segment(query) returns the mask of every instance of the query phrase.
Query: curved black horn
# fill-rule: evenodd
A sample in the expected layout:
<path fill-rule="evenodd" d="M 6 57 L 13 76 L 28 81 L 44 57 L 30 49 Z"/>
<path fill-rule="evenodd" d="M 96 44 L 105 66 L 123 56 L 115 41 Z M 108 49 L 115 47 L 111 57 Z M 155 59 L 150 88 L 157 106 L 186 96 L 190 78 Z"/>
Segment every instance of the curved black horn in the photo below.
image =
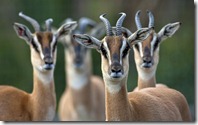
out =
<path fill-rule="evenodd" d="M 51 31 L 51 25 L 53 21 L 54 20 L 50 18 L 45 21 L 46 26 L 46 30 L 49 31 Z"/>
<path fill-rule="evenodd" d="M 40 26 L 36 20 L 26 15 L 21 12 L 20 11 L 19 16 L 23 18 L 29 22 L 31 23 L 35 30 L 36 31 L 40 31 Z"/>
<path fill-rule="evenodd" d="M 154 17 L 151 11 L 147 10 L 147 14 L 149 17 L 149 25 L 148 26 L 149 28 L 154 27 Z"/>
<path fill-rule="evenodd" d="M 117 36 L 122 35 L 122 28 L 121 30 L 122 24 L 126 16 L 126 14 L 122 12 L 118 14 L 121 14 L 121 16 L 118 20 L 116 24 L 116 34 Z"/>
<path fill-rule="evenodd" d="M 142 28 L 142 27 L 139 16 L 141 11 L 139 9 L 136 13 L 135 17 L 135 21 L 137 28 L 138 29 Z"/>
<path fill-rule="evenodd" d="M 104 22 L 106 29 L 106 35 L 108 36 L 112 36 L 113 35 L 112 28 L 109 21 L 105 18 L 103 17 L 107 14 L 102 14 L 100 17 L 100 19 Z"/>
<path fill-rule="evenodd" d="M 86 28 L 87 26 L 94 27 L 95 27 L 97 23 L 94 21 L 88 18 L 82 17 L 81 19 L 80 17 L 79 24 L 79 29 L 80 33 L 85 33 Z"/>

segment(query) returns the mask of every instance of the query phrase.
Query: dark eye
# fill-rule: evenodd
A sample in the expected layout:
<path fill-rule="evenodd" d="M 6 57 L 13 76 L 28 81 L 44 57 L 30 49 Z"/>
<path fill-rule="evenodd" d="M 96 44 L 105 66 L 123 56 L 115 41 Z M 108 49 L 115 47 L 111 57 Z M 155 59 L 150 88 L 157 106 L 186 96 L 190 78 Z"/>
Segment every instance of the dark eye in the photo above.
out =
<path fill-rule="evenodd" d="M 32 39 L 32 43 L 31 41 L 33 47 L 36 51 L 37 52 L 39 53 L 38 47 Z"/>
<path fill-rule="evenodd" d="M 137 50 L 138 52 L 139 50 L 139 46 L 140 45 L 136 44 L 134 45 Z"/>
<path fill-rule="evenodd" d="M 129 46 L 127 46 L 124 50 L 122 56 L 124 59 L 128 53 L 129 50 Z"/>
<path fill-rule="evenodd" d="M 57 40 L 53 46 L 53 52 L 54 52 L 57 45 Z"/>
<path fill-rule="evenodd" d="M 104 49 L 103 44 L 100 49 L 104 57 L 107 58 L 107 51 Z"/>
<path fill-rule="evenodd" d="M 157 48 L 159 43 L 159 39 L 157 39 L 154 44 L 154 50 L 153 48 L 154 52 Z"/>

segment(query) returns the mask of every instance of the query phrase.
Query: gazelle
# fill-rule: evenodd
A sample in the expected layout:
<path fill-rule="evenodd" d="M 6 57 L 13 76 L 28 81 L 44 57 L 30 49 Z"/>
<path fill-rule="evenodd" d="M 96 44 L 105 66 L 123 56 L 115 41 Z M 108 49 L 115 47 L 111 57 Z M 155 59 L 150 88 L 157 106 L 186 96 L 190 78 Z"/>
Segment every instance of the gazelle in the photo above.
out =
<path fill-rule="evenodd" d="M 153 14 L 149 11 L 147 11 L 147 13 L 149 17 L 149 24 L 148 26 L 149 28 L 153 27 L 152 33 L 150 34 L 148 38 L 143 41 L 138 43 L 133 46 L 135 63 L 136 63 L 136 67 L 138 72 L 138 87 L 134 89 L 140 89 L 148 87 L 167 87 L 166 85 L 162 84 L 157 84 L 156 81 L 156 75 L 155 77 L 157 67 L 159 60 L 159 51 L 161 42 L 172 36 L 179 28 L 181 24 L 180 22 L 172 23 L 166 25 L 157 33 L 155 32 L 154 27 L 154 18 Z M 137 29 L 141 29 L 142 27 L 139 16 L 140 15 L 140 11 L 139 11 L 136 13 L 135 20 L 137 28 Z"/>
<path fill-rule="evenodd" d="M 33 68 L 33 83 L 34 85 L 33 92 L 30 94 L 23 91 L 14 87 L 8 86 L 0 86 L 0 120 L 7 121 L 42 121 L 47 120 L 45 121 L 53 120 L 55 114 L 56 104 L 56 99 L 54 83 L 54 77 L 53 77 L 56 60 L 56 54 L 57 48 L 56 50 L 57 39 L 61 36 L 67 33 L 71 30 L 75 28 L 77 22 L 71 22 L 63 25 L 54 33 L 51 32 L 51 24 L 53 20 L 51 19 L 46 20 L 46 30 L 42 32 L 40 29 L 40 26 L 37 21 L 30 17 L 22 13 L 19 13 L 19 16 L 23 18 L 32 24 L 35 30 L 35 33 L 31 33 L 29 29 L 25 25 L 18 23 L 14 23 L 13 27 L 17 34 L 20 38 L 25 40 L 30 47 L 31 55 L 31 60 Z"/>
<path fill-rule="evenodd" d="M 154 88 L 146 88 L 135 92 L 131 92 L 127 93 L 127 89 L 126 85 L 127 81 L 129 66 L 128 53 L 131 48 L 135 44 L 142 41 L 148 37 L 151 32 L 152 34 L 152 28 L 144 28 L 140 29 L 127 38 L 122 35 L 122 31 L 121 27 L 123 22 L 126 15 L 125 13 L 121 13 L 122 15 L 118 20 L 116 24 L 116 35 L 113 35 L 112 28 L 108 20 L 101 14 L 100 18 L 104 23 L 106 27 L 106 36 L 101 40 L 96 39 L 96 38 L 86 34 L 76 34 L 72 36 L 81 44 L 87 47 L 97 49 L 101 54 L 101 68 L 105 85 L 105 104 L 106 120 L 109 121 L 183 121 L 190 121 L 190 114 L 187 102 L 184 96 L 179 92 L 175 90 L 167 88 L 158 89 Z"/>
<path fill-rule="evenodd" d="M 62 44 L 64 45 L 65 51 L 65 69 L 67 82 L 67 86 L 60 100 L 59 107 L 59 114 L 60 120 L 67 121 L 98 121 L 105 120 L 105 114 L 104 83 L 102 79 L 98 76 L 96 76 L 92 75 L 92 63 L 90 49 L 88 49 L 83 46 L 77 42 L 73 39 L 73 33 L 86 33 L 86 28 L 87 30 L 88 26 L 92 27 L 90 34 L 96 36 L 96 37 L 100 37 L 105 33 L 102 33 L 104 28 L 99 24 L 97 26 L 97 23 L 87 18 L 81 18 L 78 24 L 78 28 L 74 30 L 74 31 L 70 34 L 64 37 L 66 38 L 62 40 Z"/>

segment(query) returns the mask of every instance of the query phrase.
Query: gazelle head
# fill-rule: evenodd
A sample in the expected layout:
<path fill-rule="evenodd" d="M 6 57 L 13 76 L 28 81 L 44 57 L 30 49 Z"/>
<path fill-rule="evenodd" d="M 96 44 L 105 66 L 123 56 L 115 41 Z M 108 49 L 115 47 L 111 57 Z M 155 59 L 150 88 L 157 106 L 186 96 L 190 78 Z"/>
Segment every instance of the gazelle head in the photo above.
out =
<path fill-rule="evenodd" d="M 71 66 L 75 67 L 78 70 L 85 68 L 90 66 L 90 54 L 88 50 L 85 46 L 83 46 L 77 42 L 76 41 L 73 37 L 72 34 L 82 34 L 87 33 L 93 36 L 99 37 L 104 34 L 103 31 L 104 33 L 103 29 L 104 29 L 102 25 L 98 24 L 94 21 L 88 18 L 83 17 L 79 19 L 78 26 L 72 33 L 67 35 L 62 39 L 61 38 L 61 42 L 64 46 L 66 52 L 67 50 L 67 56 L 69 56 Z M 66 19 L 66 21 L 64 22 L 72 21 L 71 19 Z M 83 70 L 88 70 L 86 69 L 85 69 Z M 90 30 L 92 31 L 89 31 Z M 86 65 L 88 66 L 85 66 Z"/>
<path fill-rule="evenodd" d="M 13 26 L 18 36 L 26 41 L 29 46 L 30 44 L 31 52 L 31 60 L 34 68 L 35 68 L 38 70 L 43 72 L 44 71 L 53 70 L 56 62 L 56 53 L 57 39 L 61 36 L 68 33 L 71 30 L 75 28 L 76 24 L 76 22 L 72 22 L 65 24 L 64 24 L 54 33 L 52 33 L 51 28 L 51 24 L 53 21 L 52 19 L 48 19 L 45 21 L 46 25 L 46 29 L 45 31 L 41 31 L 40 28 L 40 26 L 37 21 L 30 17 L 23 14 L 24 13 L 19 13 L 19 16 L 23 18 L 32 24 L 35 30 L 34 34 L 33 32 L 32 34 L 29 29 L 24 25 L 22 24 L 16 23 L 15 22 Z"/>
<path fill-rule="evenodd" d="M 137 67 L 146 71 L 156 69 L 157 65 L 159 61 L 159 49 L 160 43 L 169 37 L 171 37 L 179 28 L 181 24 L 180 22 L 172 23 L 166 25 L 157 33 L 155 32 L 154 27 L 154 18 L 153 14 L 149 11 L 147 11 L 147 12 L 149 19 L 149 23 L 148 28 L 153 28 L 152 32 L 148 37 L 147 39 L 143 40 L 143 42 L 140 42 L 134 45 L 133 47 L 134 51 L 134 55 L 136 64 Z M 140 11 L 138 11 L 135 16 L 135 20 L 137 28 L 137 29 L 141 29 L 142 27 L 139 16 L 140 15 Z"/>
<path fill-rule="evenodd" d="M 126 15 L 125 13 L 120 13 L 121 15 L 116 24 L 116 31 L 115 35 L 113 34 L 111 25 L 110 24 L 108 20 L 104 17 L 106 14 L 101 15 L 100 18 L 104 23 L 106 28 L 106 35 L 102 40 L 98 40 L 98 39 L 92 36 L 90 36 L 86 34 L 77 34 L 73 35 L 74 39 L 84 46 L 98 50 L 101 54 L 102 63 L 101 67 L 103 75 L 103 78 L 110 80 L 117 80 L 119 81 L 128 76 L 129 63 L 128 60 L 128 53 L 130 49 L 131 49 L 133 45 L 143 40 L 147 37 L 151 30 L 148 28 L 144 28 L 137 31 L 127 38 L 123 36 L 122 37 L 122 32 L 121 30 L 122 24 Z"/>

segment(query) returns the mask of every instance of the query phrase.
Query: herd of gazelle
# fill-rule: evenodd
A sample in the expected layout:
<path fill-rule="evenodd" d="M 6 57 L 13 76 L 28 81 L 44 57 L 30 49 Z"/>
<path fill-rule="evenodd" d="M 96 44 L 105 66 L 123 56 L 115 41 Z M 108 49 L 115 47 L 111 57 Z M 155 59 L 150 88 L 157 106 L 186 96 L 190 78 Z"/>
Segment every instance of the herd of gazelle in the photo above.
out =
<path fill-rule="evenodd" d="M 25 19 L 33 25 L 35 32 L 31 33 L 29 29 L 23 24 L 15 23 L 13 26 L 18 36 L 26 41 L 30 47 L 31 55 L 31 60 L 33 67 L 33 90 L 31 94 L 25 92 L 19 89 L 9 86 L 0 86 L 0 120 L 7 121 L 48 121 L 53 120 L 56 110 L 56 97 L 54 83 L 54 70 L 56 61 L 57 43 L 59 40 L 64 45 L 65 51 L 65 67 L 67 86 L 60 100 L 58 113 L 60 120 L 67 121 L 141 121 L 191 121 L 191 117 L 187 101 L 181 93 L 162 84 L 157 84 L 155 76 L 157 67 L 159 60 L 159 47 L 162 41 L 170 37 L 181 27 L 179 22 L 167 24 L 157 34 L 154 29 L 154 17 L 150 11 L 147 12 L 149 17 L 149 23 L 148 27 L 142 28 L 139 17 L 140 11 L 138 11 L 135 16 L 135 20 L 138 30 L 133 33 L 122 25 L 126 15 L 125 13 L 120 13 L 121 15 L 117 22 L 115 27 L 112 27 L 109 21 L 105 18 L 105 14 L 101 15 L 100 18 L 104 24 L 105 28 L 101 25 L 87 18 L 81 18 L 78 23 L 69 19 L 57 30 L 52 30 L 52 19 L 45 20 L 46 29 L 41 31 L 40 26 L 36 20 L 20 12 L 19 16 Z M 132 92 L 127 92 L 127 83 L 129 67 L 129 51 L 133 48 L 134 52 L 134 57 L 138 74 L 138 87 Z M 103 79 L 92 74 L 92 64 L 90 51 L 89 47 L 95 49 L 101 54 L 101 67 Z M 99 40 L 102 36 L 104 29 L 106 33 L 105 37 L 101 40 Z M 87 28 L 91 29 L 88 32 Z"/>

